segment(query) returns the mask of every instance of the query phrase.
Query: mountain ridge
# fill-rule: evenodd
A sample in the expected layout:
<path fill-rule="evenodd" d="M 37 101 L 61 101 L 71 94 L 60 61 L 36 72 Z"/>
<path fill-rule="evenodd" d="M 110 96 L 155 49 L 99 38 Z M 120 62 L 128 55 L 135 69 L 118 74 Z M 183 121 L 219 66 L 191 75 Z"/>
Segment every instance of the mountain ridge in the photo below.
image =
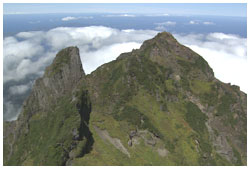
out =
<path fill-rule="evenodd" d="M 22 113 L 16 122 L 4 123 L 4 165 L 151 165 L 246 165 L 246 95 L 236 87 L 225 84 L 216 79 L 212 70 L 204 59 L 190 49 L 182 45 L 168 32 L 158 33 L 154 39 L 145 41 L 140 48 L 127 53 L 123 53 L 114 61 L 104 64 L 88 75 L 85 74 L 80 63 L 79 49 L 75 47 L 70 47 L 62 50 L 58 53 L 51 66 L 46 69 L 43 78 L 37 80 L 33 88 L 32 93 L 24 105 Z M 42 148 L 46 148 L 46 144 L 52 147 L 46 152 L 36 153 Z M 38 129 L 41 125 L 46 126 L 42 132 Z M 28 101 L 37 99 L 36 104 Z M 16 137 L 19 130 L 21 138 Z M 50 136 L 44 136 L 49 131 Z M 20 153 L 25 155 L 20 158 Z"/>

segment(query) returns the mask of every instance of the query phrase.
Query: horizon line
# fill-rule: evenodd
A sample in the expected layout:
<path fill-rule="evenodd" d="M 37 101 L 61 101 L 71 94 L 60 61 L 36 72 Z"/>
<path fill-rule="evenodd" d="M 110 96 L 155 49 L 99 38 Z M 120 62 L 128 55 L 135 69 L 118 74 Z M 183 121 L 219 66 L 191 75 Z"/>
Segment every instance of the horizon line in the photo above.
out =
<path fill-rule="evenodd" d="M 203 14 L 177 14 L 159 13 L 140 13 L 122 12 L 90 12 L 58 12 L 40 13 L 31 13 L 19 12 L 16 12 L 12 13 L 3 13 L 3 15 L 30 15 L 35 14 L 33 15 L 40 14 L 132 14 L 136 16 L 142 16 L 140 15 L 146 16 L 151 15 L 148 17 L 158 17 L 163 16 L 161 17 L 178 16 L 210 16 L 229 17 L 238 17 L 247 18 L 247 16 L 243 16 L 227 15 L 221 15 Z"/>

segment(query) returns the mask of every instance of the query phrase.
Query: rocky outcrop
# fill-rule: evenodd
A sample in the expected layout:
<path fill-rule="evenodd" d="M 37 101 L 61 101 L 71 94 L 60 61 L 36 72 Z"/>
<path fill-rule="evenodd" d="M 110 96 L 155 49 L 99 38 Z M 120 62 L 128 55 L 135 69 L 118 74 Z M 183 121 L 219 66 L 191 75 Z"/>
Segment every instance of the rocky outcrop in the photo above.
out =
<path fill-rule="evenodd" d="M 111 144 L 120 151 L 125 154 L 129 157 L 130 157 L 130 153 L 128 151 L 123 145 L 120 140 L 121 139 L 116 138 L 112 138 L 106 130 L 102 130 L 95 126 L 94 127 L 95 130 L 101 138 L 105 141 L 110 143 Z"/>
<path fill-rule="evenodd" d="M 47 87 L 51 88 L 51 91 L 58 95 L 58 96 L 63 95 L 67 92 L 73 91 L 72 90 L 80 80 L 82 78 L 86 75 L 85 74 L 83 70 L 79 53 L 79 49 L 76 47 L 69 47 L 60 51 L 56 56 L 53 62 L 50 66 L 46 68 L 44 77 L 43 78 L 43 83 L 45 87 Z"/>
<path fill-rule="evenodd" d="M 60 51 L 56 56 L 53 62 L 50 66 L 46 68 L 44 76 L 36 80 L 29 98 L 25 101 L 23 106 L 24 108 L 28 105 L 31 112 L 42 111 L 38 109 L 46 110 L 46 108 L 49 108 L 49 104 L 56 102 L 57 99 L 66 94 L 70 92 L 76 87 L 79 82 L 85 75 L 82 66 L 79 53 L 79 49 L 76 47 L 69 47 Z"/>

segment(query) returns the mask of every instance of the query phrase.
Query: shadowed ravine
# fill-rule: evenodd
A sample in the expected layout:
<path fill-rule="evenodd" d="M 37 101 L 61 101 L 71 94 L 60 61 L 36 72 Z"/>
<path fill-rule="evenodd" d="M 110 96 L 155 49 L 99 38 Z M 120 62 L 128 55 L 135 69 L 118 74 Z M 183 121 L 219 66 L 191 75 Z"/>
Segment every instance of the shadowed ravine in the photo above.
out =
<path fill-rule="evenodd" d="M 79 136 L 76 136 L 77 141 L 79 142 L 84 141 L 85 143 L 86 144 L 82 146 L 80 152 L 75 156 L 79 158 L 84 156 L 85 154 L 89 153 L 92 149 L 93 143 L 94 145 L 94 140 L 91 132 L 88 125 L 89 125 L 90 116 L 91 110 L 91 103 L 89 99 L 88 92 L 87 90 L 83 91 L 82 91 L 79 101 L 76 105 L 80 115 L 81 121 L 80 126 L 78 130 Z M 70 153 L 68 153 L 68 158 L 65 162 L 64 165 L 71 165 L 71 160 Z M 72 145 L 75 146 L 77 145 Z"/>
<path fill-rule="evenodd" d="M 81 117 L 81 125 L 79 129 L 79 138 L 81 139 L 86 138 L 87 140 L 86 145 L 83 150 L 80 156 L 81 157 L 88 153 L 92 150 L 92 146 L 94 142 L 94 140 L 92 136 L 92 134 L 88 126 L 89 124 L 91 109 L 91 103 L 88 96 L 88 91 L 83 91 L 85 92 L 82 92 L 81 102 L 82 102 L 79 107 L 77 106 L 80 111 L 79 110 Z"/>

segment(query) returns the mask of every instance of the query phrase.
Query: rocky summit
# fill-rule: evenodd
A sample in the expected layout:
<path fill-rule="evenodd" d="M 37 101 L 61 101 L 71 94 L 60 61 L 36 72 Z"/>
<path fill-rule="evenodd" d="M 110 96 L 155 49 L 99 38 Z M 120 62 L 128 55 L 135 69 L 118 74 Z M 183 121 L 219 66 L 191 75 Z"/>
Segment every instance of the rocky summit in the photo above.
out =
<path fill-rule="evenodd" d="M 169 33 L 163 32 L 142 44 L 141 48 L 128 53 L 123 53 L 115 60 L 101 66 L 89 75 L 85 75 L 82 67 L 78 47 L 70 47 L 63 49 L 57 54 L 52 64 L 46 68 L 44 75 L 35 82 L 31 93 L 25 102 L 21 113 L 16 121 L 4 122 L 4 165 L 183 165 L 247 165 L 247 96 L 237 86 L 223 83 L 214 77 L 213 71 L 205 60 L 192 50 L 182 45 Z"/>

